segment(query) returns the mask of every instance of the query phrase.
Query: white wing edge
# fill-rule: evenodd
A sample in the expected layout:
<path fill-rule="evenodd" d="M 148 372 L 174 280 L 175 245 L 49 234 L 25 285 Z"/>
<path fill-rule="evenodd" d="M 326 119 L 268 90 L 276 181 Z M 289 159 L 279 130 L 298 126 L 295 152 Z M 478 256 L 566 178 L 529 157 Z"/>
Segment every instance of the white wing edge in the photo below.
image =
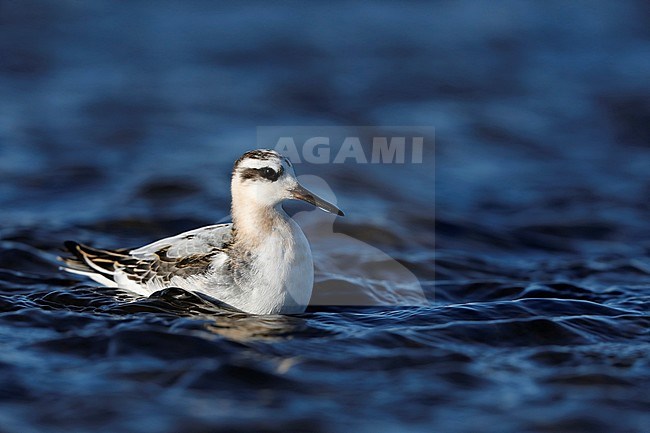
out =
<path fill-rule="evenodd" d="M 221 228 L 222 229 L 230 228 L 233 223 L 223 223 L 214 225 L 206 226 L 195 229 L 170 237 L 162 239 L 130 251 L 129 254 L 138 259 L 145 259 L 149 258 L 161 249 L 168 246 L 172 247 L 182 242 L 190 242 L 195 239 L 185 239 L 189 236 L 196 236 L 209 231 Z"/>

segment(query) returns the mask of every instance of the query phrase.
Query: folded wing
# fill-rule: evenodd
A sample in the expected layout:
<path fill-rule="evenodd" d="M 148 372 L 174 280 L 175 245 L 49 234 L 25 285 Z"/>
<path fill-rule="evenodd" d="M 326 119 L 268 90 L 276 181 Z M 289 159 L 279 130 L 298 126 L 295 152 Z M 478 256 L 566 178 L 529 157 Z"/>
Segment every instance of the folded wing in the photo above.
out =
<path fill-rule="evenodd" d="M 184 257 L 199 254 L 204 254 L 212 252 L 216 249 L 221 249 L 232 240 L 232 223 L 207 226 L 182 233 L 178 235 L 160 240 L 131 251 L 129 254 L 134 257 L 140 259 L 154 258 L 159 251 L 166 249 L 166 256 L 171 259 Z"/>
<path fill-rule="evenodd" d="M 232 238 L 232 224 L 220 224 L 200 228 L 158 241 L 134 250 L 108 250 L 98 249 L 69 241 L 64 244 L 74 256 L 61 259 L 66 263 L 66 271 L 86 275 L 103 284 L 123 287 L 145 295 L 149 291 L 142 287 L 152 283 L 157 286 L 165 286 L 176 277 L 182 279 L 207 273 L 214 260 L 221 256 L 225 256 L 224 249 Z"/>

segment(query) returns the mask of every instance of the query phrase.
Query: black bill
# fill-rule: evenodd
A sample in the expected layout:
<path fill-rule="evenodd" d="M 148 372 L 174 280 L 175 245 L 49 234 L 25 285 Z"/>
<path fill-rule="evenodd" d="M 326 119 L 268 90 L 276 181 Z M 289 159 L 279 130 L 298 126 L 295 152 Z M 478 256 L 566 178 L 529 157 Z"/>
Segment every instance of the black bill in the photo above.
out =
<path fill-rule="evenodd" d="M 302 186 L 298 185 L 291 190 L 293 198 L 307 202 L 323 210 L 340 216 L 344 216 L 344 213 L 338 208 L 334 205 L 330 203 L 319 197 Z"/>

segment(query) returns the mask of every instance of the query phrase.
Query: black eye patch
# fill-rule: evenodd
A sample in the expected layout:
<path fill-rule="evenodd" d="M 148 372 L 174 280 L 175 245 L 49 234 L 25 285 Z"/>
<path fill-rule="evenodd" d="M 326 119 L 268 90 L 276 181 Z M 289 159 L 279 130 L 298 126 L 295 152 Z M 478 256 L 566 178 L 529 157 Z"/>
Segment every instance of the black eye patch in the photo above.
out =
<path fill-rule="evenodd" d="M 265 167 L 258 170 L 263 178 L 274 181 L 277 180 L 277 175 L 278 173 L 273 169 L 269 167 Z"/>
<path fill-rule="evenodd" d="M 261 178 L 272 181 L 276 181 L 283 173 L 284 170 L 282 166 L 277 172 L 271 167 L 264 167 L 259 169 L 253 168 L 246 168 L 240 172 L 240 176 L 243 180 L 252 179 L 256 179 Z"/>

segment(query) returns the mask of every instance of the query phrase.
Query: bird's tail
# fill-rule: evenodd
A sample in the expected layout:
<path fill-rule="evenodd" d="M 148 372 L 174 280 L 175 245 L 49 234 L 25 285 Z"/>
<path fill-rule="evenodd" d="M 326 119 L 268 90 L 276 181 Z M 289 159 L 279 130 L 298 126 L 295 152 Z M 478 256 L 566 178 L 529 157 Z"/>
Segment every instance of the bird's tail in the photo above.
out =
<path fill-rule="evenodd" d="M 116 272 L 116 264 L 125 259 L 129 258 L 127 250 L 105 250 L 93 248 L 73 241 L 66 241 L 64 244 L 66 248 L 72 255 L 67 257 L 59 257 L 59 259 L 65 263 L 63 269 L 69 272 L 88 276 L 105 285 L 109 282 L 113 285 L 113 279 Z"/>

